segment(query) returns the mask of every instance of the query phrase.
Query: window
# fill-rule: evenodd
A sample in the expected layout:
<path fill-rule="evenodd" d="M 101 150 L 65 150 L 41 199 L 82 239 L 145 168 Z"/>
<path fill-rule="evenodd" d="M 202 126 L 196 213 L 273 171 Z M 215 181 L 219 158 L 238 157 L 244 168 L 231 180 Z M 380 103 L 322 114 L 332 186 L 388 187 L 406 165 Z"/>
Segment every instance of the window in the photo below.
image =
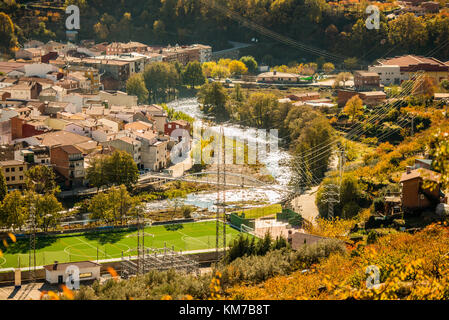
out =
<path fill-rule="evenodd" d="M 15 168 L 11 168 L 11 172 L 15 172 Z"/>
<path fill-rule="evenodd" d="M 92 273 L 90 272 L 88 273 L 80 273 L 79 276 L 80 279 L 87 278 L 88 278 L 92 277 Z"/>
<path fill-rule="evenodd" d="M 11 181 L 15 181 L 15 176 L 12 176 L 11 179 Z"/>
<path fill-rule="evenodd" d="M 23 180 L 23 176 L 21 176 L 20 175 L 19 180 Z"/>
<path fill-rule="evenodd" d="M 6 170 L 6 172 L 10 172 L 10 168 L 6 168 L 5 172 Z"/>
<path fill-rule="evenodd" d="M 10 181 L 10 178 L 8 177 L 6 177 L 6 181 Z"/>
<path fill-rule="evenodd" d="M 23 171 L 23 167 L 21 167 L 20 166 L 19 171 Z"/>

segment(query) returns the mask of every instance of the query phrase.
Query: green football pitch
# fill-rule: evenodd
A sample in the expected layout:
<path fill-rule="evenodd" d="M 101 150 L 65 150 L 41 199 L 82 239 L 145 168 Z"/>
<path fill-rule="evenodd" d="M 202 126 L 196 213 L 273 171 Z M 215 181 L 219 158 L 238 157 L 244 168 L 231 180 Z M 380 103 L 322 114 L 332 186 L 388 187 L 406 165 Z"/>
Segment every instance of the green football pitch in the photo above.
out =
<path fill-rule="evenodd" d="M 123 255 L 136 255 L 137 239 L 135 230 L 117 231 L 60 235 L 48 237 L 38 237 L 36 243 L 36 266 L 51 264 L 55 261 L 61 262 L 69 262 L 91 260 L 91 261 L 119 258 Z M 163 248 L 165 245 L 170 248 L 174 247 L 176 251 L 187 251 L 211 249 L 215 248 L 215 238 L 216 226 L 215 221 L 146 227 L 145 247 L 158 248 Z M 29 267 L 29 238 L 23 238 L 14 243 L 9 242 L 8 248 L 0 245 L 3 255 L 0 259 L 0 268 Z M 236 230 L 227 226 L 227 239 L 228 245 L 240 233 Z"/>

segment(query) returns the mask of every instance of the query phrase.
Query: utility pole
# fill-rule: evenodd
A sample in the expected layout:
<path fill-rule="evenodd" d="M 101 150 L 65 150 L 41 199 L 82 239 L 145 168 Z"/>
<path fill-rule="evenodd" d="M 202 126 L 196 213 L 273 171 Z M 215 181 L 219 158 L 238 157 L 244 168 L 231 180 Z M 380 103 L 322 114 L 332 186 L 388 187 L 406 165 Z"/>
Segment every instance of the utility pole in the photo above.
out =
<path fill-rule="evenodd" d="M 34 199 L 32 199 L 32 203 L 30 209 L 30 232 L 29 253 L 29 277 L 33 283 L 35 282 L 36 260 L 36 211 L 34 201 Z"/>
<path fill-rule="evenodd" d="M 322 201 L 328 203 L 328 219 L 334 219 L 334 205 L 340 202 L 340 193 L 342 180 L 344 161 L 345 154 L 345 150 L 342 148 L 337 151 L 338 157 L 339 157 L 338 162 L 338 179 L 337 183 L 327 185 L 327 189 L 324 194 L 326 198 Z"/>
<path fill-rule="evenodd" d="M 221 258 L 222 254 L 224 255 L 226 251 L 226 183 L 226 165 L 225 140 L 223 127 L 221 127 L 217 144 L 217 192 L 216 215 L 216 255 L 217 261 Z M 224 251 L 221 254 L 220 251 Z"/>

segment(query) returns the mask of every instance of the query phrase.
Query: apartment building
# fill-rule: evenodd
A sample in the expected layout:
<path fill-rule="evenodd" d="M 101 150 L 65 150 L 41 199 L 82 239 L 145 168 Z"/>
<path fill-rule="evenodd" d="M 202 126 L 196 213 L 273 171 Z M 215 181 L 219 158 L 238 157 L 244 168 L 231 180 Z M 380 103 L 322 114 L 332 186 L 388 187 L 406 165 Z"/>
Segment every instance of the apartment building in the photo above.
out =
<path fill-rule="evenodd" d="M 13 160 L 0 161 L 0 167 L 3 172 L 8 190 L 17 190 L 15 189 L 22 190 L 25 186 L 25 173 L 27 170 L 27 164 L 23 161 Z"/>

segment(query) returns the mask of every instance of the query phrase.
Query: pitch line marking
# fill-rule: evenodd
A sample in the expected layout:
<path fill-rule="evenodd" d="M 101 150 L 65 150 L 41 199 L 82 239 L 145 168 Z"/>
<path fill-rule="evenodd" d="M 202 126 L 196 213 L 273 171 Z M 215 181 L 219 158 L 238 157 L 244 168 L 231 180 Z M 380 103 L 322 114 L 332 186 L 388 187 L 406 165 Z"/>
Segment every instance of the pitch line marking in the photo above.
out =
<path fill-rule="evenodd" d="M 74 237 L 77 239 L 81 242 L 85 244 L 86 244 L 92 248 L 97 250 L 102 253 L 106 256 L 109 256 L 110 258 L 114 258 L 105 252 L 101 250 L 97 247 L 96 247 L 89 243 L 83 240 L 78 237 Z"/>

